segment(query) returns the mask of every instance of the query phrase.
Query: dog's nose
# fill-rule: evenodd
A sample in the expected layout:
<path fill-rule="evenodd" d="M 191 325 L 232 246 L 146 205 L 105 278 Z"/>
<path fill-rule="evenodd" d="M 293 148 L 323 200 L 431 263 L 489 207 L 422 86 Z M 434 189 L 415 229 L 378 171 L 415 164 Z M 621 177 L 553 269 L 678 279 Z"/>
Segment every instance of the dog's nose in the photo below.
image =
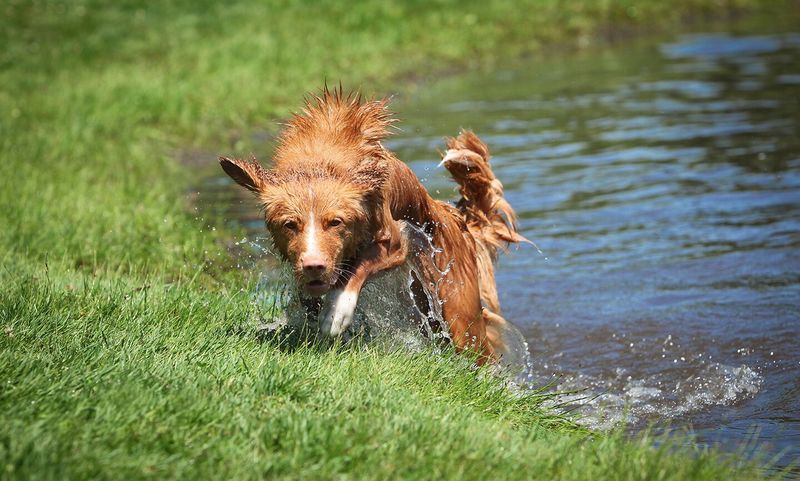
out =
<path fill-rule="evenodd" d="M 326 269 L 327 265 L 324 259 L 320 257 L 313 257 L 309 256 L 302 259 L 302 266 L 303 270 L 306 274 L 313 275 L 319 275 L 323 273 Z"/>

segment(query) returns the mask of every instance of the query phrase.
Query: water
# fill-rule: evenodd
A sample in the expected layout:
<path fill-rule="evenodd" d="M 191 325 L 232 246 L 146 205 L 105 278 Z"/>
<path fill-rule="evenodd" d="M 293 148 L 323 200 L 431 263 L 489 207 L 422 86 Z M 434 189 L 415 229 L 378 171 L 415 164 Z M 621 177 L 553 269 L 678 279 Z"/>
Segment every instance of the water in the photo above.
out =
<path fill-rule="evenodd" d="M 531 348 L 535 374 L 541 381 L 555 379 L 559 388 L 582 390 L 584 422 L 600 428 L 624 418 L 637 427 L 657 420 L 692 426 L 700 443 L 723 443 L 731 447 L 755 435 L 776 451 L 787 449 L 784 461 L 800 456 L 800 255 L 800 34 L 737 36 L 716 33 L 680 36 L 655 45 L 647 43 L 561 62 L 554 60 L 450 81 L 401 107 L 404 132 L 388 145 L 407 161 L 432 190 L 450 197 L 453 188 L 443 173 L 436 171 L 434 151 L 457 125 L 474 128 L 493 150 L 495 170 L 520 217 L 523 234 L 535 241 L 545 254 L 523 248 L 501 261 L 497 279 L 505 315 L 521 328 Z"/>
<path fill-rule="evenodd" d="M 496 275 L 505 315 L 520 328 L 530 347 L 534 382 L 554 381 L 559 389 L 576 390 L 575 401 L 587 424 L 601 429 L 625 418 L 635 428 L 654 422 L 691 427 L 697 442 L 731 449 L 756 436 L 771 453 L 783 452 L 780 466 L 800 459 L 800 97 L 800 33 L 744 35 L 709 33 L 678 36 L 654 43 L 648 40 L 580 56 L 519 64 L 482 74 L 471 74 L 425 86 L 418 93 L 395 102 L 403 131 L 387 143 L 440 198 L 455 198 L 453 183 L 436 167 L 443 136 L 456 134 L 459 126 L 473 128 L 492 149 L 494 170 L 506 187 L 506 195 L 519 214 L 522 234 L 536 242 L 543 254 L 528 246 L 502 258 Z"/>

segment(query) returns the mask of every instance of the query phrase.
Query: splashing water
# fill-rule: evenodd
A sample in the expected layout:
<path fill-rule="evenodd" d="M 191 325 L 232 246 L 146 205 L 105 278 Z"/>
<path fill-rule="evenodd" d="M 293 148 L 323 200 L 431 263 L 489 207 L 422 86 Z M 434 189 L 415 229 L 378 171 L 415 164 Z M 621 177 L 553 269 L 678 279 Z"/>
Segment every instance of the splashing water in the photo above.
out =
<path fill-rule="evenodd" d="M 666 380 L 664 376 L 655 375 L 643 379 L 633 378 L 622 368 L 617 369 L 614 377 L 603 377 L 580 373 L 564 375 L 555 383 L 555 389 L 564 393 L 553 400 L 553 406 L 559 406 L 563 411 L 578 414 L 576 422 L 592 429 L 607 430 L 624 423 L 629 426 L 640 426 L 649 419 L 658 418 L 662 420 L 677 419 L 716 406 L 727 405 L 756 394 L 762 386 L 763 377 L 744 364 L 737 367 L 713 362 L 704 365 L 676 384 Z"/>
<path fill-rule="evenodd" d="M 444 270 L 437 269 L 435 260 L 443 252 L 433 245 L 431 238 L 422 229 L 404 222 L 401 231 L 409 247 L 409 254 L 405 263 L 399 267 L 371 277 L 365 284 L 359 297 L 354 321 L 343 337 L 347 339 L 356 338 L 387 349 L 408 349 L 416 351 L 449 345 L 451 341 L 447 324 L 442 315 L 442 306 L 446 300 L 441 300 L 437 294 L 440 283 L 445 282 L 454 261 L 448 261 Z M 263 274 L 254 293 L 254 302 L 258 307 L 257 314 L 258 330 L 264 335 L 270 336 L 284 330 L 308 329 L 316 332 L 318 321 L 308 317 L 288 268 L 285 267 L 277 272 L 271 271 Z M 521 332 L 509 322 L 502 331 L 507 347 L 500 360 L 505 372 L 513 374 L 518 382 L 523 382 L 530 377 L 528 346 Z M 271 251 L 259 243 L 248 241 L 263 252 Z"/>

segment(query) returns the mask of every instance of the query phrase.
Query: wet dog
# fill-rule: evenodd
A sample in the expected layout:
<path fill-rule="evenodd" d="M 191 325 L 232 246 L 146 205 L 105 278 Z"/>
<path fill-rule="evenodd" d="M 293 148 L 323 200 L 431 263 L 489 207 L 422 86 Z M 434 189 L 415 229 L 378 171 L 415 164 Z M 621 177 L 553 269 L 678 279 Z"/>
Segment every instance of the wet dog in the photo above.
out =
<path fill-rule="evenodd" d="M 474 134 L 467 131 L 447 141 L 447 150 L 442 161 L 458 184 L 461 198 L 455 206 L 432 198 L 408 166 L 382 145 L 394 121 L 384 100 L 364 101 L 360 95 L 346 95 L 340 90 L 326 90 L 308 99 L 303 111 L 292 117 L 279 136 L 272 169 L 264 169 L 257 162 L 220 157 L 221 167 L 234 181 L 253 192 L 263 206 L 266 224 L 278 253 L 292 268 L 298 289 L 304 298 L 324 298 L 319 314 L 319 331 L 326 336 L 339 336 L 352 324 L 359 294 L 366 280 L 377 273 L 403 265 L 408 254 L 408 243 L 403 240 L 402 222 L 410 223 L 426 231 L 440 252 L 434 261 L 437 265 L 425 277 L 445 277 L 421 280 L 434 287 L 443 303 L 442 314 L 456 349 L 477 352 L 479 363 L 498 360 L 505 349 L 503 337 L 505 321 L 501 316 L 492 266 L 500 248 L 525 240 L 517 231 L 515 213 L 503 196 L 502 185 L 490 169 L 488 147 Z"/>

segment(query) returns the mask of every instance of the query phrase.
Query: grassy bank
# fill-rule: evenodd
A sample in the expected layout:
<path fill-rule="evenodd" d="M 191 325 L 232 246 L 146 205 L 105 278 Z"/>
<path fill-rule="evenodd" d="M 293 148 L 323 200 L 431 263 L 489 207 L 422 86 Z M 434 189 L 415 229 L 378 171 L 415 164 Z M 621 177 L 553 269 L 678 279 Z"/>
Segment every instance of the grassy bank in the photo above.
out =
<path fill-rule="evenodd" d="M 462 362 L 443 357 L 363 350 L 340 352 L 315 347 L 288 353 L 234 329 L 252 312 L 245 275 L 223 269 L 228 255 L 219 245 L 224 233 L 210 231 L 190 213 L 185 194 L 199 167 L 176 162 L 178 151 L 242 152 L 253 146 L 248 133 L 268 128 L 325 79 L 374 92 L 398 91 L 398 79 L 433 76 L 449 68 L 490 64 L 502 56 L 534 52 L 551 45 L 589 45 L 610 25 L 666 28 L 692 16 L 728 14 L 731 8 L 790 8 L 797 3 L 762 0 L 601 1 L 577 0 L 513 2 L 412 2 L 391 6 L 375 0 L 347 6 L 339 2 L 177 2 L 11 1 L 0 5 L 0 262 L 0 477 L 7 479 L 166 478 L 420 478 L 483 479 L 500 470 L 504 479 L 725 479 L 758 477 L 751 467 L 736 467 L 712 454 L 648 448 L 650 442 L 632 443 L 615 436 L 588 436 L 541 408 L 541 397 L 514 397 L 489 378 L 476 377 Z"/>

